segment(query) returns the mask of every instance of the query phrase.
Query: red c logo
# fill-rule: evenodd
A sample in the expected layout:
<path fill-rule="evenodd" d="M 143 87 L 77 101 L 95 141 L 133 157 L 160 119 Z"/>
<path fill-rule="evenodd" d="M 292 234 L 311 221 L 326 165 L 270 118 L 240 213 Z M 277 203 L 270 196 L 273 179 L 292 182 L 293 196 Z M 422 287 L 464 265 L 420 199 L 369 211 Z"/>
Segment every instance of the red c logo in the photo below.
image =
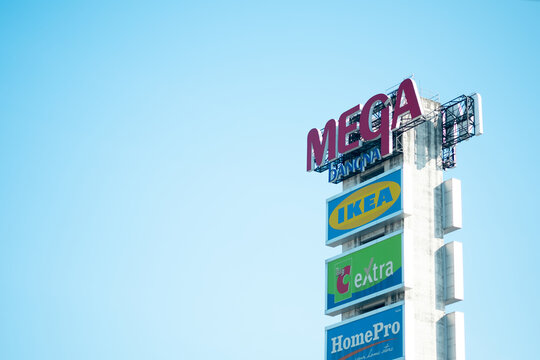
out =
<path fill-rule="evenodd" d="M 350 270 L 351 266 L 350 265 L 343 267 L 343 270 L 339 276 L 338 274 L 337 285 L 337 289 L 340 294 L 343 294 L 349 291 L 349 283 L 345 284 L 343 282 L 345 275 L 350 275 Z"/>

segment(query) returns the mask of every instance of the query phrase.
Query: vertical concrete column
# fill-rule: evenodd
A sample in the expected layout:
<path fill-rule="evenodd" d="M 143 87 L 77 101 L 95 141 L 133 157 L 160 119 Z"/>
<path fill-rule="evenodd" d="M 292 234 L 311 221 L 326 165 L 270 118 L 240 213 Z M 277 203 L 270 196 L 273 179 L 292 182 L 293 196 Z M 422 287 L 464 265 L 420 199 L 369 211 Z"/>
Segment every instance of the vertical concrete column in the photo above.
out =
<path fill-rule="evenodd" d="M 411 334 L 405 334 L 409 358 L 421 360 L 437 360 L 437 323 L 444 315 L 444 301 L 438 288 L 442 283 L 442 275 L 443 261 L 441 257 L 435 256 L 439 248 L 443 245 L 441 184 L 443 179 L 443 172 L 440 161 L 440 154 L 442 146 L 442 140 L 439 124 L 428 121 L 403 134 L 403 164 L 407 180 L 405 190 L 409 199 L 408 207 L 411 215 L 404 219 L 404 233 L 410 243 L 412 263 L 406 270 L 413 272 L 410 289 L 405 291 L 405 301 L 413 323 Z M 428 113 L 437 107 L 437 103 L 422 98 L 424 113 Z"/>
<path fill-rule="evenodd" d="M 443 244 L 442 213 L 443 209 L 441 189 L 443 174 L 440 158 L 442 138 L 439 124 L 435 120 L 426 122 L 404 133 L 402 138 L 403 154 L 392 158 L 382 164 L 385 171 L 402 166 L 404 171 L 404 184 L 403 193 L 406 198 L 408 216 L 391 224 L 386 225 L 384 231 L 377 229 L 364 234 L 360 237 L 343 244 L 343 251 L 359 245 L 366 239 L 403 228 L 407 248 L 410 253 L 406 255 L 410 262 L 406 266 L 405 271 L 411 272 L 410 283 L 404 293 L 391 295 L 381 301 L 387 305 L 395 299 L 405 299 L 406 323 L 405 342 L 407 359 L 422 360 L 438 360 L 438 352 L 437 324 L 444 315 L 444 292 L 441 287 L 443 283 L 444 259 L 436 254 Z M 369 171 L 342 182 L 345 190 L 363 181 L 369 176 Z M 363 304 L 341 316 L 343 320 L 358 314 L 375 304 Z M 439 104 L 422 98 L 423 113 L 428 114 L 437 108 Z"/>

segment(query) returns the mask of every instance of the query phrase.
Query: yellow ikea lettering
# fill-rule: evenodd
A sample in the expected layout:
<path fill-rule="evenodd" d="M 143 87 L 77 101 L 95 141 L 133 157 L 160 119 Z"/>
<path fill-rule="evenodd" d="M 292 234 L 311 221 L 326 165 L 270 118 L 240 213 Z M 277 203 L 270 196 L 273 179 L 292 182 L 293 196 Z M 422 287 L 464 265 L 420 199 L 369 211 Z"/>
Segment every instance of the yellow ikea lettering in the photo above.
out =
<path fill-rule="evenodd" d="M 342 201 L 332 212 L 329 219 L 329 225 L 333 228 L 339 230 L 344 230 L 353 229 L 368 223 L 374 220 L 383 214 L 392 206 L 399 197 L 402 189 L 398 183 L 391 181 L 381 181 L 363 187 L 354 192 Z"/>

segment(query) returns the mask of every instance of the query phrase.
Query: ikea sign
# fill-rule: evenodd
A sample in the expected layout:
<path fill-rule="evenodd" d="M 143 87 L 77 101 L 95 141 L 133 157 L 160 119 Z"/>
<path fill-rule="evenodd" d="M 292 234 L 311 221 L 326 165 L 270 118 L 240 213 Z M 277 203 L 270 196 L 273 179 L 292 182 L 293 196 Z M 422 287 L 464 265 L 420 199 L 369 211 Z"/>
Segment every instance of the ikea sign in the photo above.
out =
<path fill-rule="evenodd" d="M 382 224 L 387 221 L 403 214 L 402 179 L 402 169 L 398 168 L 362 183 L 347 191 L 327 199 L 327 234 L 326 245 L 331 246 L 336 246 L 341 244 L 368 227 L 378 224 Z"/>

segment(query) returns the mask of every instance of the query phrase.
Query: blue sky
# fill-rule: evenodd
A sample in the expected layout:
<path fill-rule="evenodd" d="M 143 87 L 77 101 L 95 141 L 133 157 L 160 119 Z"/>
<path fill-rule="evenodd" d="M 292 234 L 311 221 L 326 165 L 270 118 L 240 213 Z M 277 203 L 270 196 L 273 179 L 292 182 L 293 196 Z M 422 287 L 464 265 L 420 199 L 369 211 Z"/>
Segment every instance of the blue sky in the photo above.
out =
<path fill-rule="evenodd" d="M 305 138 L 309 130 L 413 74 L 423 95 L 438 94 L 443 102 L 462 94 L 481 93 L 484 101 L 485 135 L 458 146 L 458 167 L 444 175 L 462 179 L 464 228 L 447 238 L 464 242 L 466 301 L 451 308 L 465 312 L 468 359 L 534 358 L 534 340 L 540 315 L 534 300 L 540 295 L 536 284 L 538 244 L 536 206 L 539 199 L 537 161 L 539 57 L 539 1 L 409 2 L 394 1 L 284 2 L 259 3 L 246 1 L 200 2 L 45 2 L 0 2 L 0 249 L 0 358 L 5 359 L 284 359 L 323 359 L 324 326 L 338 321 L 324 315 L 324 261 L 340 251 L 324 247 L 324 200 L 342 189 L 327 182 L 326 175 L 305 173 Z"/>

